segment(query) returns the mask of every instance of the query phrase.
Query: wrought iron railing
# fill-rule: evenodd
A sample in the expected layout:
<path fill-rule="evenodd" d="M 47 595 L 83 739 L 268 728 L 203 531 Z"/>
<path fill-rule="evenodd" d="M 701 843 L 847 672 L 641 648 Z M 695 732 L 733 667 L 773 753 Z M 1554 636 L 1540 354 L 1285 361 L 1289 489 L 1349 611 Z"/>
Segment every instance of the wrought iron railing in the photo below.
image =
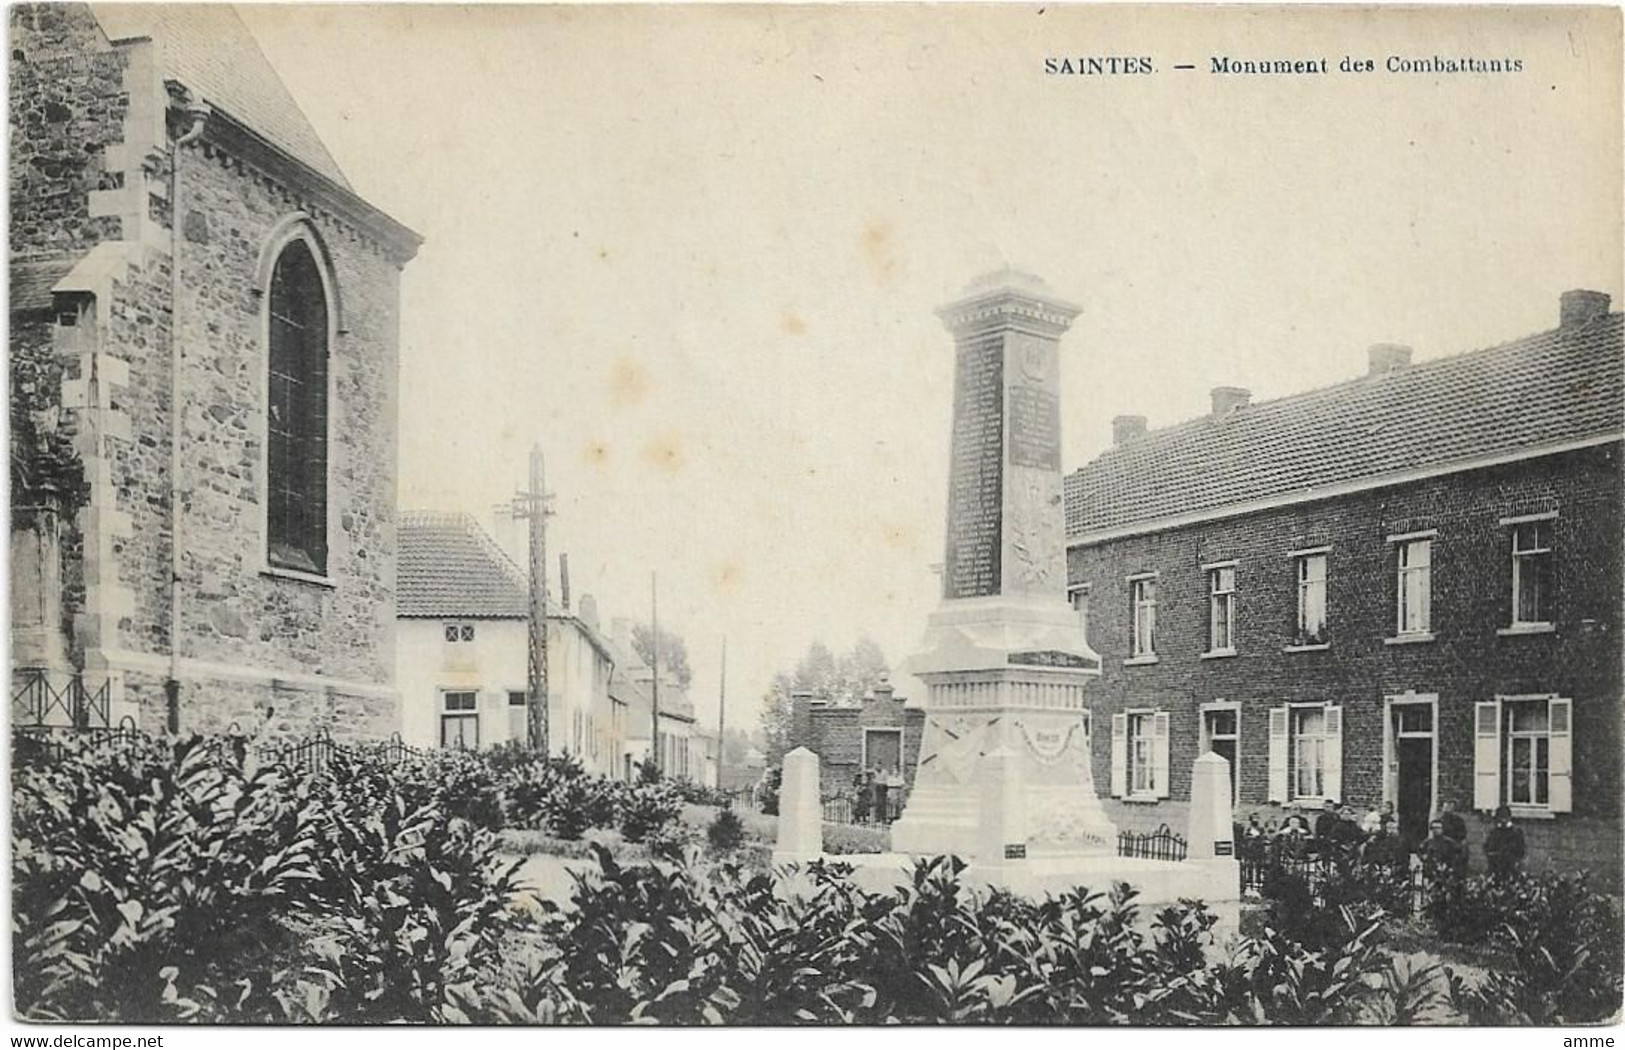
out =
<path fill-rule="evenodd" d="M 410 758 L 422 758 L 427 752 L 405 744 L 398 733 L 381 742 L 343 742 L 335 740 L 325 727 L 298 741 L 274 742 L 257 745 L 254 752 L 261 764 L 283 764 L 322 773 L 330 767 L 335 757 L 380 759 L 393 765 Z"/>
<path fill-rule="evenodd" d="M 13 724 L 13 738 L 18 760 L 43 759 L 52 763 L 59 763 L 73 746 L 82 742 L 120 746 L 131 746 L 143 737 L 132 718 L 126 715 L 116 727 L 96 726 L 84 727 Z"/>
<path fill-rule="evenodd" d="M 1118 853 L 1120 857 L 1166 861 L 1182 861 L 1186 859 L 1188 846 L 1186 839 L 1173 833 L 1167 824 L 1163 824 L 1155 832 L 1145 833 L 1122 831 L 1118 837 Z"/>
<path fill-rule="evenodd" d="M 111 681 L 104 679 L 94 687 L 88 686 L 82 674 L 49 671 L 44 668 L 20 668 L 13 671 L 11 698 L 11 720 L 14 727 L 40 727 L 51 726 L 77 729 L 111 729 Z"/>
<path fill-rule="evenodd" d="M 884 813 L 880 812 L 872 798 L 860 800 L 850 795 L 835 795 L 822 800 L 823 818 L 825 822 L 860 825 L 895 822 L 901 816 L 905 800 L 901 790 L 889 790 L 885 796 Z"/>

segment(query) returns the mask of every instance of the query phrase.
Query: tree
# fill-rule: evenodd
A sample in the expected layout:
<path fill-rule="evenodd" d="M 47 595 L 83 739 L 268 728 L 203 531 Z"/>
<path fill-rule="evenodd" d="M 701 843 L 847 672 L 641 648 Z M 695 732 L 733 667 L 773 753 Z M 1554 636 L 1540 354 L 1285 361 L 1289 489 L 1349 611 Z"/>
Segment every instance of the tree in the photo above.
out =
<path fill-rule="evenodd" d="M 692 671 L 690 667 L 686 645 L 682 637 L 662 627 L 659 631 L 659 654 L 661 667 L 675 679 L 679 687 L 686 690 L 692 681 Z M 633 626 L 632 643 L 637 656 L 648 666 L 654 668 L 654 632 L 650 624 L 640 623 Z"/>
<path fill-rule="evenodd" d="M 761 726 L 769 766 L 777 765 L 793 745 L 792 694 L 803 691 L 834 702 L 855 702 L 873 690 L 887 674 L 888 666 L 882 650 L 871 638 L 860 637 L 851 651 L 837 659 L 825 644 L 815 641 L 793 671 L 777 673 L 763 699 Z"/>

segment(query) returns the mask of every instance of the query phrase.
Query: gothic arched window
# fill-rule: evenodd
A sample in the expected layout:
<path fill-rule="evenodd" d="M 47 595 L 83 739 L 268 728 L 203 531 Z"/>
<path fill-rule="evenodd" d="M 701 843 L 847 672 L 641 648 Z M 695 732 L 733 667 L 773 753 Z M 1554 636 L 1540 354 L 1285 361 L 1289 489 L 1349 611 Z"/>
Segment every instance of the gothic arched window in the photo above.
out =
<path fill-rule="evenodd" d="M 319 264 L 306 240 L 295 238 L 282 247 L 271 275 L 269 290 L 269 363 L 267 447 L 267 555 L 270 567 L 326 575 L 328 551 L 327 510 L 329 305 Z"/>

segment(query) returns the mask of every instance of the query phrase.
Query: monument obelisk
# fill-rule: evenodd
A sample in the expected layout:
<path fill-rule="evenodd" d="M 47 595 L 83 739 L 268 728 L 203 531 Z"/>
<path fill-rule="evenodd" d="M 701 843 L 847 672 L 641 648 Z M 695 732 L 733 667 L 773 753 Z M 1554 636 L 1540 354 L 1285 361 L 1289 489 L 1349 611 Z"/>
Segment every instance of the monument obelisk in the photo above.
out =
<path fill-rule="evenodd" d="M 989 848 L 978 836 L 988 777 L 1008 780 L 1007 806 L 1016 809 L 1023 842 L 1006 844 L 1007 856 L 1114 853 L 1116 829 L 1104 813 L 1092 782 L 1085 687 L 1101 668 L 1066 597 L 1065 529 L 1060 458 L 1059 341 L 1081 309 L 1055 296 L 1041 279 L 1007 269 L 981 278 L 938 313 L 955 341 L 955 391 L 941 604 L 928 621 L 921 651 L 907 665 L 926 685 L 925 722 L 914 789 L 891 837 L 894 851 L 918 854 L 954 853 L 970 858 Z"/>

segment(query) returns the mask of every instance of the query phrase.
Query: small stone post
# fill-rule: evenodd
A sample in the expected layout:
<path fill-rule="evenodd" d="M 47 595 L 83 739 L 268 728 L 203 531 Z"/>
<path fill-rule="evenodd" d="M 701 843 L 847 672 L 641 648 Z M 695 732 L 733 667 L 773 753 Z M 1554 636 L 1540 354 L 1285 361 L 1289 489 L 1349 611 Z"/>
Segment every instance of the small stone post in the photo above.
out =
<path fill-rule="evenodd" d="M 1193 764 L 1187 841 L 1188 846 L 1187 859 L 1202 860 L 1217 858 L 1234 858 L 1232 795 L 1228 761 L 1215 753 L 1209 752 L 1197 758 Z"/>
<path fill-rule="evenodd" d="M 978 768 L 978 776 L 981 781 L 976 866 L 981 876 L 993 885 L 1019 890 L 1026 882 L 1028 845 L 1026 800 L 1018 756 L 1009 748 L 1001 746 L 982 758 Z"/>
<path fill-rule="evenodd" d="M 819 858 L 822 854 L 822 808 L 820 794 L 820 775 L 818 755 L 802 746 L 791 751 L 784 756 L 780 796 L 777 843 L 773 855 L 773 863 L 805 862 Z"/>

